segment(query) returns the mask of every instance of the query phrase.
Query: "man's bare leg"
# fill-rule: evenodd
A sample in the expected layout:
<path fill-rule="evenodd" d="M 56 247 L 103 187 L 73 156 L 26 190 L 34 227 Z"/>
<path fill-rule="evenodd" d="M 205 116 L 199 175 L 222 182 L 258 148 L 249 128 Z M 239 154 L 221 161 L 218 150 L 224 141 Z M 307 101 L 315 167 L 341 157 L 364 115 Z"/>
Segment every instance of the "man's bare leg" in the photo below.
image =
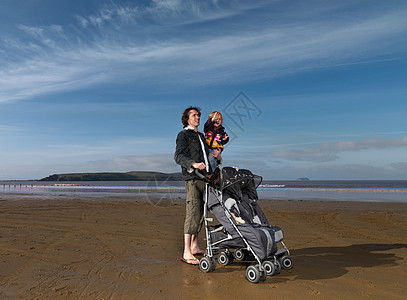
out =
<path fill-rule="evenodd" d="M 193 235 L 189 234 L 184 234 L 184 249 L 183 258 L 186 259 L 195 259 L 195 254 L 204 254 L 205 251 L 198 246 L 198 235 L 196 234 Z"/>
<path fill-rule="evenodd" d="M 194 235 L 188 234 L 184 234 L 184 249 L 183 258 L 188 260 L 189 259 L 195 259 L 195 258 L 191 251 L 191 245 L 193 238 Z"/>
<path fill-rule="evenodd" d="M 205 252 L 205 250 L 201 249 L 198 245 L 198 234 L 191 236 L 191 244 L 190 248 L 191 252 L 193 255 L 198 254 L 204 254 Z"/>

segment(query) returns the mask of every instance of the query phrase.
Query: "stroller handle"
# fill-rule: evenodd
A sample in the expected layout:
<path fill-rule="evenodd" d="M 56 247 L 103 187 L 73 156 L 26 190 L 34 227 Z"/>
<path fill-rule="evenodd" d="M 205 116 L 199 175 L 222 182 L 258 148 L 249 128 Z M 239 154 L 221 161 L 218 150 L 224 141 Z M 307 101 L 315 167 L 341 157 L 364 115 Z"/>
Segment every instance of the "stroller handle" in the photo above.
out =
<path fill-rule="evenodd" d="M 221 175 L 220 174 L 221 170 L 217 167 L 214 172 L 210 174 L 205 176 L 198 171 L 198 169 L 195 169 L 195 174 L 201 179 L 207 183 L 211 186 L 218 189 L 221 187 L 220 180 Z"/>
<path fill-rule="evenodd" d="M 208 178 L 204 175 L 199 172 L 198 169 L 195 168 L 194 171 L 196 175 L 200 178 L 205 181 L 208 181 Z"/>

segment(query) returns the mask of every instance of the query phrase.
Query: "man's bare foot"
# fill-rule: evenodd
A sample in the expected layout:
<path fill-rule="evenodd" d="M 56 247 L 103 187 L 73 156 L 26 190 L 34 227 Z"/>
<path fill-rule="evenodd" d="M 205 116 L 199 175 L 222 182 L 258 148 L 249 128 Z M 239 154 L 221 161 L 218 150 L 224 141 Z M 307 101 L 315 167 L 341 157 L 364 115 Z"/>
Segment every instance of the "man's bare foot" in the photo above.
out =
<path fill-rule="evenodd" d="M 195 258 L 191 259 L 189 259 L 181 258 L 181 261 L 187 264 L 192 265 L 197 265 L 199 264 L 199 260 Z"/>
<path fill-rule="evenodd" d="M 187 260 L 192 259 L 196 259 L 196 258 L 193 253 L 185 252 L 183 254 L 183 258 Z"/>
<path fill-rule="evenodd" d="M 199 248 L 192 250 L 191 248 L 191 254 L 196 255 L 202 255 L 206 254 L 206 250 L 205 250 Z"/>

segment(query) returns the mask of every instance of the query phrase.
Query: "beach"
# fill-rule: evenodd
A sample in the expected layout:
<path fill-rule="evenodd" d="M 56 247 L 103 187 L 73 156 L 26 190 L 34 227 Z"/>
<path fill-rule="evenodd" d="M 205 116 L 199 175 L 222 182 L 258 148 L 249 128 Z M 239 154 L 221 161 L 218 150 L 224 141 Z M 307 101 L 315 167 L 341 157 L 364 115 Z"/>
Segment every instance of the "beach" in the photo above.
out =
<path fill-rule="evenodd" d="M 180 261 L 183 248 L 183 224 L 185 212 L 184 199 L 173 201 L 148 201 L 142 198 L 116 197 L 47 197 L 15 196 L 8 198 L 3 192 L 0 199 L 0 299 L 195 299 L 200 298 L 235 299 L 254 298 L 273 299 L 407 299 L 407 203 L 385 203 L 287 200 L 260 200 L 259 203 L 271 224 L 282 227 L 285 245 L 290 249 L 294 267 L 257 284 L 248 283 L 244 270 L 249 263 L 237 262 L 227 266 L 217 265 L 215 271 L 208 273 L 200 272 L 199 267 L 188 265 Z M 205 247 L 203 231 L 200 235 L 200 246 Z"/>

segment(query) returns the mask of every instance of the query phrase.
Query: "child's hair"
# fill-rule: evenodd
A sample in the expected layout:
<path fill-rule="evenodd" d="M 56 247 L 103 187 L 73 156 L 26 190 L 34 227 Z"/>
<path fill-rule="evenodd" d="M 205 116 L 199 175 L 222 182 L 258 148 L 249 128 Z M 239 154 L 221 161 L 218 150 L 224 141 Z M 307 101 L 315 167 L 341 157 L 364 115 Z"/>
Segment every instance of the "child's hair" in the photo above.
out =
<path fill-rule="evenodd" d="M 219 113 L 221 121 L 222 124 L 224 121 L 224 119 L 221 113 L 217 111 L 214 111 L 209 114 L 209 118 L 212 119 L 215 114 L 215 113 Z"/>

